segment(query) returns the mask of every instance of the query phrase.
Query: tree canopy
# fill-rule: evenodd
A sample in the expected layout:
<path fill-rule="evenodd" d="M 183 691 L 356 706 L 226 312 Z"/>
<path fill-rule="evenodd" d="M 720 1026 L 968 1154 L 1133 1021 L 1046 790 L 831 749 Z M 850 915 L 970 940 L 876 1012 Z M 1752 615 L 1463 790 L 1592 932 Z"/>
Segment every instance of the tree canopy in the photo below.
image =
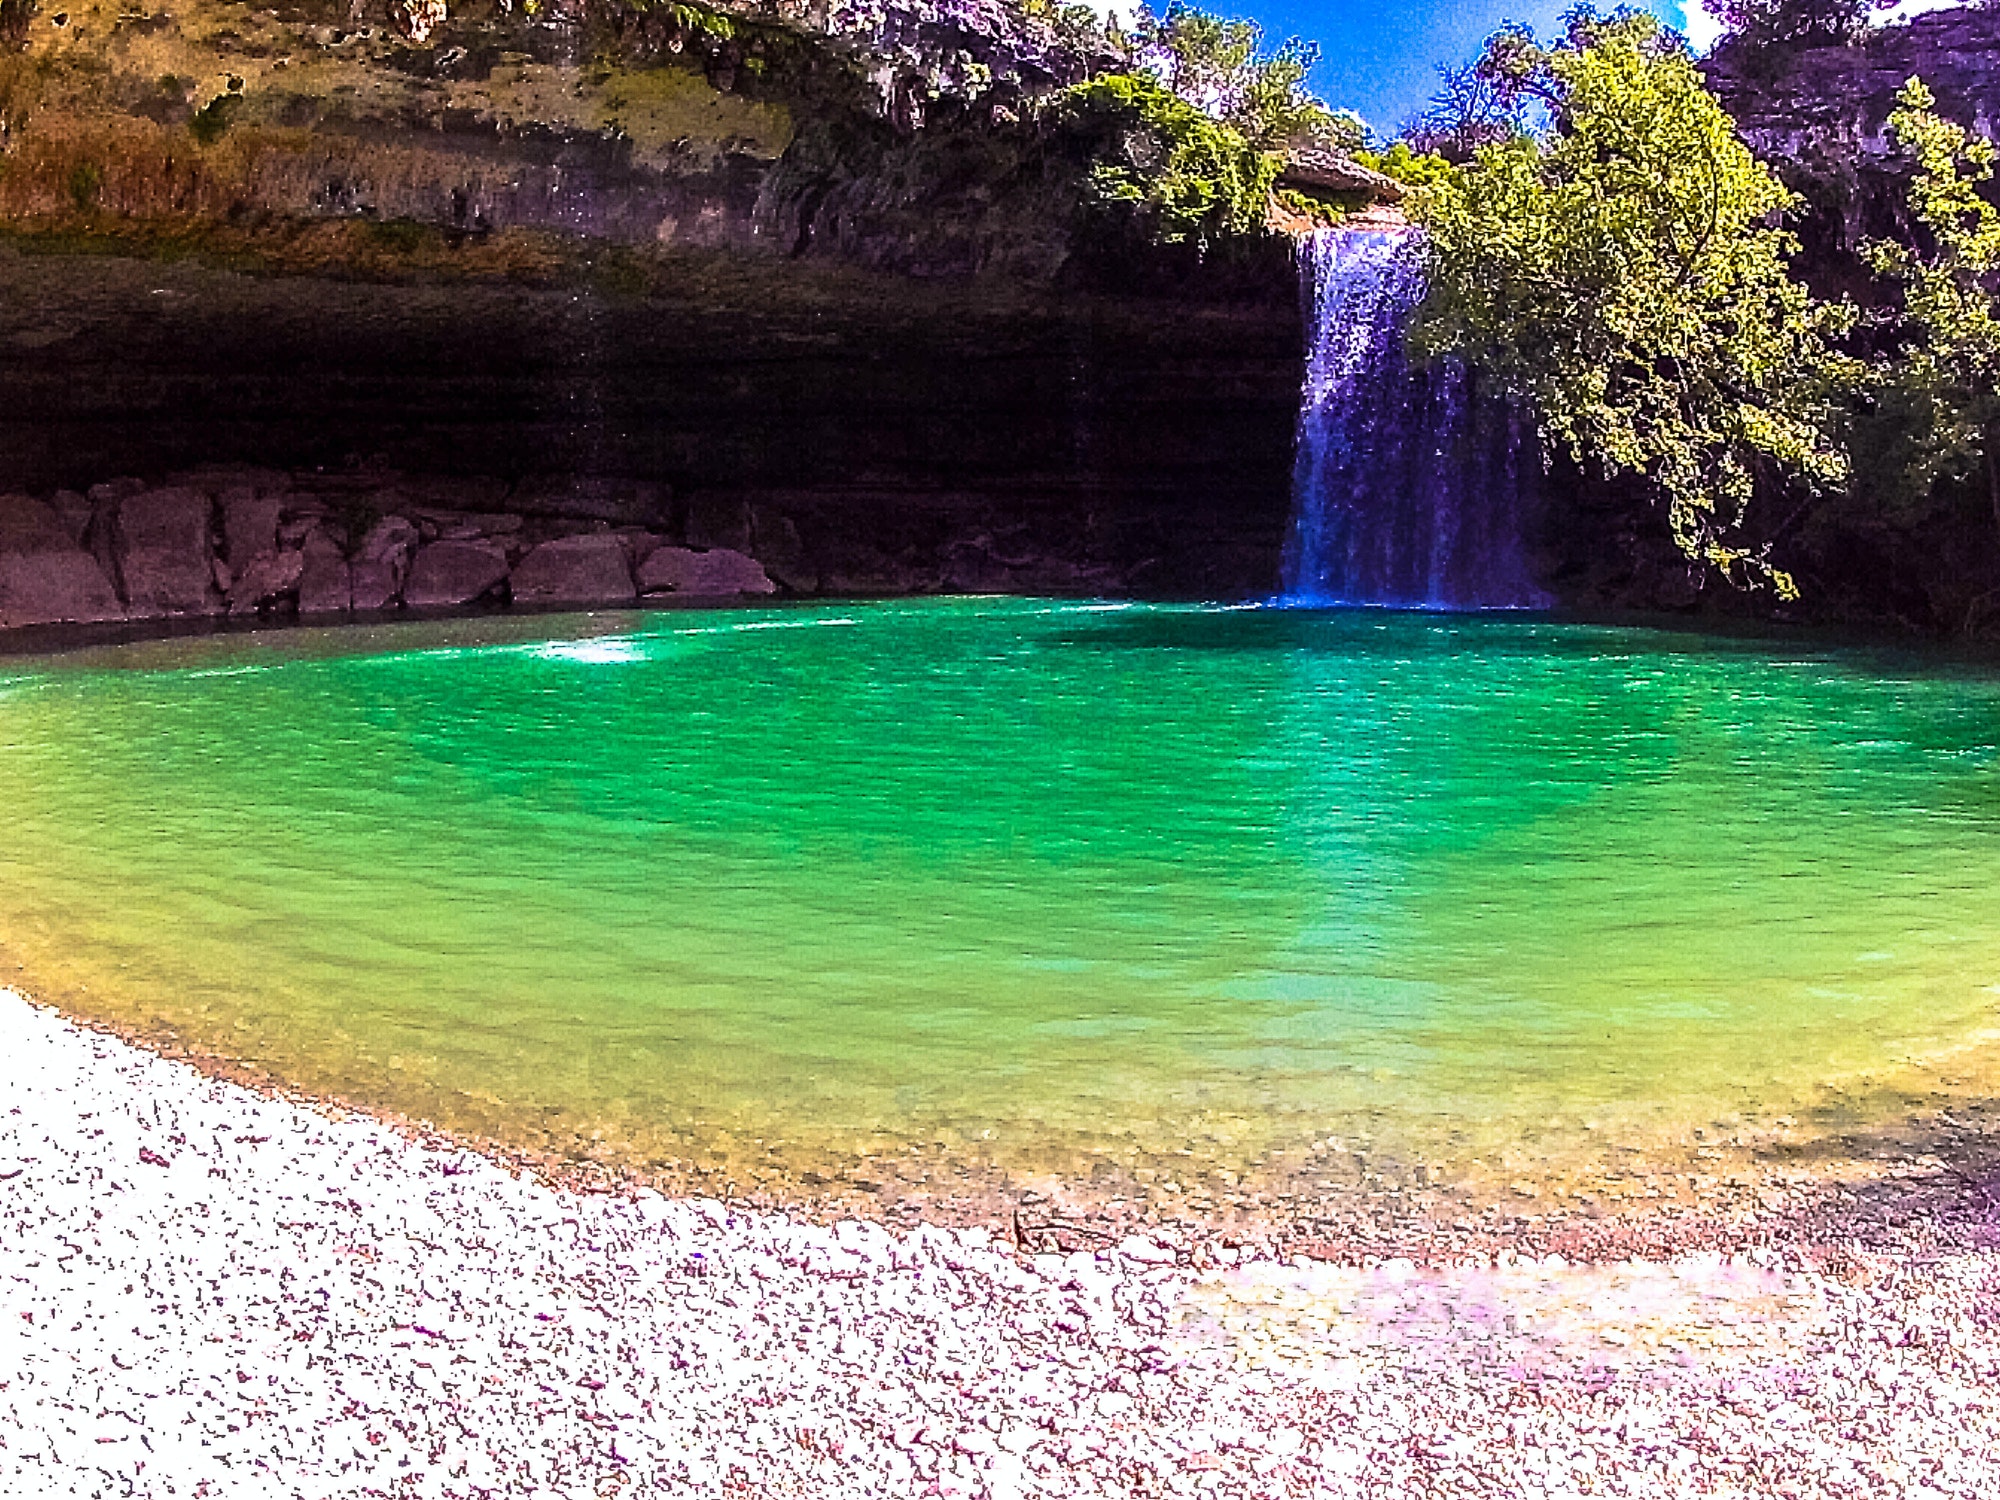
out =
<path fill-rule="evenodd" d="M 1846 308 L 1816 302 L 1786 268 L 1795 241 L 1778 224 L 1794 197 L 1741 141 L 1678 37 L 1644 14 L 1576 11 L 1562 40 L 1546 48 L 1518 28 L 1497 35 L 1481 67 L 1516 93 L 1543 101 L 1551 117 L 1546 132 L 1481 147 L 1469 165 L 1413 196 L 1412 212 L 1426 228 L 1431 286 L 1413 336 L 1420 351 L 1460 355 L 1483 366 L 1532 407 L 1545 438 L 1608 475 L 1637 475 L 1660 501 L 1680 549 L 1741 584 L 1769 583 L 1784 597 L 1796 593 L 1794 581 L 1745 540 L 1744 520 L 1762 481 L 1837 486 L 1847 467 L 1835 434 L 1851 365 L 1828 342 L 1852 322 Z"/>
<path fill-rule="evenodd" d="M 1305 82 L 1319 58 L 1318 44 L 1292 36 L 1267 52 L 1262 28 L 1252 20 L 1221 18 L 1176 0 L 1161 17 L 1148 17 L 1134 32 L 1139 56 L 1172 93 L 1236 130 L 1255 148 L 1280 152 L 1289 146 L 1318 144 L 1353 150 L 1366 142 L 1365 128 L 1353 113 L 1333 110 L 1309 91 Z"/>
<path fill-rule="evenodd" d="M 1440 67 L 1440 85 L 1425 109 L 1406 121 L 1399 132 L 1399 142 L 1418 155 L 1435 155 L 1459 164 L 1470 160 L 1480 147 L 1499 144 L 1526 132 L 1521 103 L 1512 89 L 1474 64 L 1458 67 Z"/>
<path fill-rule="evenodd" d="M 1786 46 L 1805 47 L 1842 44 L 1857 38 L 1867 26 L 1870 12 L 1892 10 L 1900 0 L 1704 0 L 1704 8 L 1719 19 L 1732 35 L 1754 47 Z"/>
<path fill-rule="evenodd" d="M 1890 241 L 1872 242 L 1867 253 L 1874 270 L 1898 282 L 1903 295 L 1902 346 L 1883 375 L 1890 394 L 1918 415 L 1914 461 L 1916 476 L 1926 485 L 1955 468 L 1981 465 L 1996 523 L 2000 523 L 2000 212 L 1979 190 L 1994 177 L 1994 143 L 1936 114 L 1933 94 L 1914 77 L 1904 85 L 1888 124 L 1899 149 L 1915 168 L 1908 202 L 1929 243 L 1923 248 Z"/>

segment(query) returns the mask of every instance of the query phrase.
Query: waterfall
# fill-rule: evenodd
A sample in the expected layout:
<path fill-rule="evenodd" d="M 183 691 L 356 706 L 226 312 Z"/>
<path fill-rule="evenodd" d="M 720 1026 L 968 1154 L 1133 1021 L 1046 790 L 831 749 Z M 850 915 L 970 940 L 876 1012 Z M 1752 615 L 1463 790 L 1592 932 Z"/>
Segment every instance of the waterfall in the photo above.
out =
<path fill-rule="evenodd" d="M 1414 371 L 1404 357 L 1403 324 L 1424 290 L 1415 231 L 1318 230 L 1302 247 L 1301 271 L 1311 339 L 1297 432 L 1292 529 L 1284 557 L 1284 603 L 1305 606 L 1348 604 L 1447 609 L 1538 607 L 1550 602 L 1532 583 L 1522 540 L 1522 518 L 1540 470 L 1530 436 L 1518 414 L 1496 398 L 1481 397 L 1469 372 L 1453 361 Z"/>

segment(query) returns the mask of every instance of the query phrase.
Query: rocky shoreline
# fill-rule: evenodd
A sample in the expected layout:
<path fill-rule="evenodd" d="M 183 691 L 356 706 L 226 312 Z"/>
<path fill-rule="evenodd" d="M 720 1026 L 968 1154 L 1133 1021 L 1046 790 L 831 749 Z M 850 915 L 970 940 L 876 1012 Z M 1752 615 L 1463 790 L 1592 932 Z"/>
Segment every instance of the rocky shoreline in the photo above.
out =
<path fill-rule="evenodd" d="M 14 1492 L 91 1495 L 579 1495 L 701 1493 L 785 1495 L 1985 1494 L 2000 1480 L 2000 1180 L 1972 1143 L 1879 1172 L 1877 1190 L 1832 1185 L 1768 1209 L 1729 1255 L 1660 1237 L 1640 1256 L 1606 1245 L 1597 1259 L 1462 1248 L 1427 1265 L 1368 1253 L 1321 1261 L 1143 1231 L 1087 1250 L 1033 1253 L 985 1230 L 831 1221 L 709 1199 L 559 1185 L 445 1141 L 324 1106 L 258 1093 L 74 1023 L 8 993 L 0 1194 L 0 1468 Z"/>
<path fill-rule="evenodd" d="M 0 628 L 210 619 L 336 618 L 509 602 L 532 607 L 635 605 L 642 597 L 721 598 L 774 594 L 779 586 L 749 553 L 752 519 L 747 507 L 673 519 L 654 485 L 604 499 L 594 520 L 589 503 L 503 512 L 478 508 L 475 486 L 400 483 L 392 475 L 348 479 L 247 470 L 216 470 L 183 475 L 160 485 L 128 478 L 47 496 L 0 495 Z M 797 532 L 770 518 L 759 550 L 797 584 Z"/>

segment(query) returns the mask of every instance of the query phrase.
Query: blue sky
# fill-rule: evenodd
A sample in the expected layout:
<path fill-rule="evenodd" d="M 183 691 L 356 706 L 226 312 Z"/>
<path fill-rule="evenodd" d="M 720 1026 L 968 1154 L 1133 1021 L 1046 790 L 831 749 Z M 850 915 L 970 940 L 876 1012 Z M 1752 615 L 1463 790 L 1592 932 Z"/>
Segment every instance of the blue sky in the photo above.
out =
<path fill-rule="evenodd" d="M 1259 20 L 1273 41 L 1294 34 L 1319 41 L 1324 58 L 1313 82 L 1330 104 L 1355 109 L 1377 130 L 1390 131 L 1424 104 L 1435 89 L 1437 64 L 1469 61 L 1487 35 L 1508 20 L 1524 21 L 1546 35 L 1570 0 L 1310 0 L 1197 0 L 1203 9 Z M 1670 24 L 1688 30 L 1681 0 L 1653 0 L 1652 9 Z M 1713 24 L 1694 0 L 1693 22 L 1697 42 L 1712 34 Z"/>
<path fill-rule="evenodd" d="M 1200 8 L 1227 16 L 1259 20 L 1273 43 L 1293 34 L 1320 42 L 1323 59 L 1312 83 L 1330 104 L 1355 110 L 1376 130 L 1387 135 L 1426 103 L 1436 87 L 1437 65 L 1469 62 L 1486 36 L 1508 21 L 1524 21 L 1546 37 L 1571 0 L 1284 0 L 1193 0 Z M 1645 6 L 1687 36 L 1698 51 L 1705 51 L 1719 33 L 1719 24 L 1698 0 L 1629 0 Z M 1962 0 L 1903 0 L 1887 11 L 1875 13 L 1875 24 L 1889 24 Z M 1148 0 L 1085 0 L 1095 8 L 1128 14 Z M 1620 0 L 1595 0 L 1600 10 L 1612 10 Z M 1164 11 L 1167 0 L 1149 0 L 1154 9 Z"/>

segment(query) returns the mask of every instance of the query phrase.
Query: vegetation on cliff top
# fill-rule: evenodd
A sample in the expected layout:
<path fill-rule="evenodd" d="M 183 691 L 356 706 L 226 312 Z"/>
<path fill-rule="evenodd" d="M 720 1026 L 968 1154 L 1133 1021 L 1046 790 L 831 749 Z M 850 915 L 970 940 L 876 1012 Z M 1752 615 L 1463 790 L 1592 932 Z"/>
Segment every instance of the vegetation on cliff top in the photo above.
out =
<path fill-rule="evenodd" d="M 1143 237 L 1166 244 L 1193 243 L 1204 247 L 1214 239 L 1253 233 L 1262 226 L 1282 157 L 1259 147 L 1146 74 L 1115 74 L 1097 77 L 1070 89 L 1061 103 L 1061 121 L 1085 140 L 1092 160 L 1085 181 L 1092 208 L 1136 227 Z"/>
<path fill-rule="evenodd" d="M 1227 241 L 1263 241 L 1274 174 L 1292 145 L 1359 146 L 1361 123 L 1317 100 L 1305 84 L 1317 51 L 1297 38 L 1268 45 L 1259 28 L 1176 5 L 1127 34 L 1062 0 L 576 0 L 312 0 L 278 11 L 193 0 L 136 28 L 114 0 L 76 0 L 59 25 L 32 9 L 0 52 L 0 218 L 61 234 L 193 219 L 212 224 L 278 216 L 409 218 L 461 233 L 566 226 L 534 171 L 549 141 L 577 154 L 567 193 L 590 193 L 595 171 L 643 193 L 674 182 L 724 216 L 766 215 L 754 233 L 790 246 L 869 246 L 916 233 L 908 264 L 929 273 L 993 268 L 1041 276 L 1065 257 L 1052 243 L 1071 235 L 1080 258 L 1162 245 L 1206 252 Z M 665 188 L 660 235 L 713 232 Z M 492 144 L 528 158 L 526 175 L 490 168 Z"/>
<path fill-rule="evenodd" d="M 1251 21 L 1225 20 L 1176 2 L 1162 16 L 1146 20 L 1131 37 L 1123 70 L 1103 72 L 1069 88 L 1056 104 L 1055 118 L 1084 141 L 1089 163 L 1084 181 L 1088 204 L 1102 215 L 1159 243 L 1205 246 L 1218 239 L 1262 233 L 1287 152 L 1304 146 L 1355 152 L 1365 145 L 1367 131 L 1357 116 L 1329 108 L 1305 84 L 1318 55 L 1316 45 L 1292 37 L 1267 50 L 1261 28 Z"/>

